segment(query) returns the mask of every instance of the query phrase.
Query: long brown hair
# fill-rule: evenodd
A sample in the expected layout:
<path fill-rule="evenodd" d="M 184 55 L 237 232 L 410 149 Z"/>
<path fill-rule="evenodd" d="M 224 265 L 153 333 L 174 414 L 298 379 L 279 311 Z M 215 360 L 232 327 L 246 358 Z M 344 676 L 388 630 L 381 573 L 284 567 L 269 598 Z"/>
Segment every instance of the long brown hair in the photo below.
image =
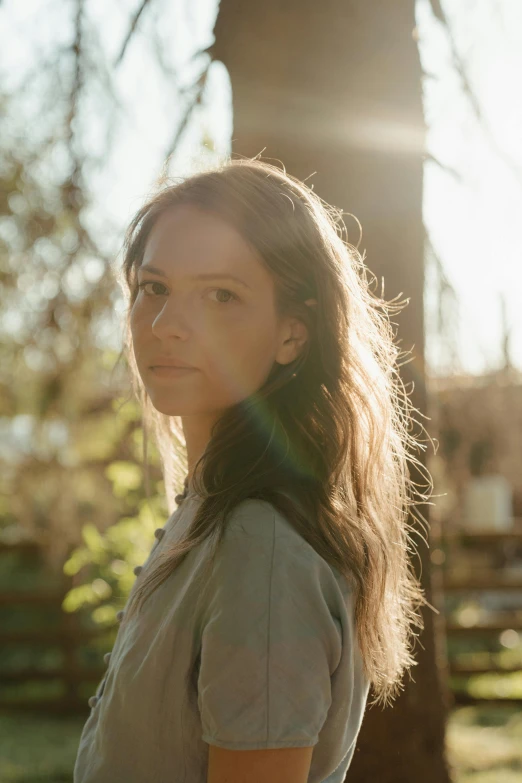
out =
<path fill-rule="evenodd" d="M 419 606 L 427 602 L 409 559 L 411 525 L 408 520 L 414 492 L 427 501 L 409 475 L 408 462 L 414 463 L 426 474 L 429 491 L 434 487 L 429 472 L 410 452 L 420 446 L 410 431 L 413 409 L 398 372 L 400 353 L 388 316 L 401 310 L 401 303 L 388 302 L 371 293 L 364 258 L 343 236 L 342 212 L 327 204 L 309 187 L 279 168 L 259 159 L 229 159 L 215 167 L 170 185 L 166 179 L 134 216 L 125 234 L 123 262 L 118 274 L 128 303 L 124 351 L 131 374 L 132 387 L 140 404 L 146 433 L 152 431 L 161 459 L 169 511 L 174 509 L 174 495 L 181 490 L 187 468 L 185 447 L 180 417 L 164 415 L 153 408 L 138 372 L 132 348 L 129 315 L 138 293 L 137 273 L 151 229 L 160 214 L 178 204 L 191 204 L 211 211 L 232 224 L 259 255 L 275 280 L 277 312 L 301 318 L 308 328 L 309 339 L 300 357 L 289 365 L 275 365 L 260 390 L 226 410 L 213 427 L 207 449 L 196 465 L 194 485 L 202 500 L 183 539 L 162 551 L 153 568 L 136 583 L 125 613 L 125 620 L 141 609 L 146 599 L 176 568 L 193 548 L 208 540 L 212 545 L 209 564 L 214 560 L 230 511 L 246 498 L 261 498 L 275 505 L 306 541 L 334 568 L 345 577 L 355 590 L 357 634 L 365 669 L 378 703 L 394 699 L 400 689 L 403 673 L 416 663 L 412 654 L 413 627 L 424 628 Z M 314 310 L 304 303 L 310 296 L 318 301 Z"/>

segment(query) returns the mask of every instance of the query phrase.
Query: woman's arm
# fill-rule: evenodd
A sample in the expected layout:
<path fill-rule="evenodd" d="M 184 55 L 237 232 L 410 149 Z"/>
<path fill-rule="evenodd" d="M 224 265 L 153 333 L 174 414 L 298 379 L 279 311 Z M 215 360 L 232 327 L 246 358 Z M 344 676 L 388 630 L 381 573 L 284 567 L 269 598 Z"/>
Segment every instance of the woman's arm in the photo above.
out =
<path fill-rule="evenodd" d="M 313 747 L 247 750 L 231 750 L 209 745 L 209 758 L 207 783 L 307 783 L 313 751 Z"/>

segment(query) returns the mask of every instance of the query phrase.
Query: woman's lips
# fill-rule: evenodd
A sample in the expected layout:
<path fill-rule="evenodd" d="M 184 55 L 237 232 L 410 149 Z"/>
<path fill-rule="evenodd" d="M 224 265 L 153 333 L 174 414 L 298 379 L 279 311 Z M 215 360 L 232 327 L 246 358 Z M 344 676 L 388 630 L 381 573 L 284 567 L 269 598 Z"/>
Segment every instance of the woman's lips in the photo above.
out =
<path fill-rule="evenodd" d="M 197 371 L 195 367 L 185 367 L 163 366 L 154 366 L 150 368 L 153 374 L 159 378 L 177 378 L 190 373 Z"/>

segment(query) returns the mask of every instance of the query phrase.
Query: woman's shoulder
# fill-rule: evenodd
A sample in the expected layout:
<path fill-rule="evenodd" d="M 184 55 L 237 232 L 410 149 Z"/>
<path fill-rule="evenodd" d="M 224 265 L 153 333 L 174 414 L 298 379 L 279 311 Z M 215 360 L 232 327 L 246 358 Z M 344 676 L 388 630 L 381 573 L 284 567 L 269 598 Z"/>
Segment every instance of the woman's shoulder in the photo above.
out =
<path fill-rule="evenodd" d="M 336 577 L 341 576 L 337 570 L 328 564 L 327 560 L 308 542 L 302 532 L 298 530 L 288 514 L 271 501 L 259 498 L 248 498 L 241 501 L 230 513 L 225 530 L 225 537 L 230 547 L 236 546 L 246 549 L 252 547 L 269 548 L 281 556 L 304 561 L 305 565 L 314 565 L 320 569 L 330 568 Z M 314 525 L 314 520 L 304 512 L 302 505 L 297 501 L 296 510 L 300 511 L 309 525 Z M 284 493 L 292 500 L 290 493 Z"/>
<path fill-rule="evenodd" d="M 260 498 L 247 498 L 240 501 L 229 514 L 226 526 L 226 530 L 230 536 L 250 535 L 268 539 L 272 541 L 276 538 L 287 537 L 293 538 L 297 541 L 302 538 L 290 520 L 289 516 L 280 509 L 275 502 Z"/>
<path fill-rule="evenodd" d="M 354 584 L 329 559 L 326 553 L 322 555 L 296 527 L 287 514 L 270 501 L 257 498 L 249 498 L 240 502 L 231 513 L 229 536 L 236 545 L 245 547 L 244 551 L 250 551 L 253 545 L 277 555 L 279 561 L 287 565 L 292 561 L 292 568 L 307 571 L 310 577 L 319 580 L 323 586 L 340 593 L 345 601 L 354 597 Z M 295 493 L 285 492 L 288 498 L 295 502 L 297 510 L 301 512 L 306 524 L 313 526 L 316 522 Z"/>

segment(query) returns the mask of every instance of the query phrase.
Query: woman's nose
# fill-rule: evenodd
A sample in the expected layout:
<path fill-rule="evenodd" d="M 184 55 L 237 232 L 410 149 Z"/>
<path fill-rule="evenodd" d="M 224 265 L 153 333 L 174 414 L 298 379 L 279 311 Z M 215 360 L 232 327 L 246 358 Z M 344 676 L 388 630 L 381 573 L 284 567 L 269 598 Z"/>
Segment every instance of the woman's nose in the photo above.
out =
<path fill-rule="evenodd" d="M 189 327 L 187 319 L 179 302 L 176 303 L 173 298 L 169 298 L 164 304 L 162 308 L 154 320 L 152 326 L 152 330 L 155 335 L 159 337 L 173 336 L 184 337 L 188 335 Z"/>

